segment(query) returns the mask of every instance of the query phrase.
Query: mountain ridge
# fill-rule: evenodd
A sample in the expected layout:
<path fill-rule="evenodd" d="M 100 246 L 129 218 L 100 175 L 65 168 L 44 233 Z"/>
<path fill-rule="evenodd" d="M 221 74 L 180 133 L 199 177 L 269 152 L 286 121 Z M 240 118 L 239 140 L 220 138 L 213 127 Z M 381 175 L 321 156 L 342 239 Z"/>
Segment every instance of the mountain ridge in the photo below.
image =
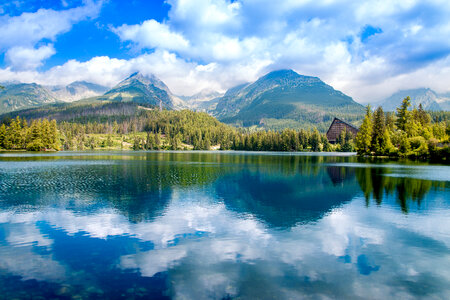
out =
<path fill-rule="evenodd" d="M 270 128 L 274 127 L 271 123 L 282 123 L 277 126 L 298 127 L 302 124 L 312 125 L 316 123 L 329 122 L 335 115 L 350 121 L 357 121 L 362 118 L 364 107 L 350 97 L 328 85 L 317 77 L 301 75 L 292 70 L 285 69 L 270 72 L 253 82 L 239 85 L 228 90 L 219 101 L 213 114 L 221 121 L 246 127 L 255 125 Z M 337 110 L 340 114 L 335 114 Z"/>
<path fill-rule="evenodd" d="M 66 102 L 71 102 L 87 98 L 98 96 L 103 94 L 109 90 L 108 87 L 85 81 L 75 81 L 65 86 L 64 85 L 60 86 L 45 86 L 54 96 L 56 98 L 61 101 Z"/>
<path fill-rule="evenodd" d="M 55 104 L 61 102 L 52 95 L 47 89 L 40 85 L 35 83 L 14 83 L 12 84 L 6 84 L 3 89 L 0 90 L 0 113 L 5 113 L 22 109 L 36 107 L 48 104 Z"/>
<path fill-rule="evenodd" d="M 172 93 L 165 83 L 152 74 L 145 76 L 139 72 L 135 72 L 120 82 L 102 96 L 98 97 L 100 100 L 104 100 L 124 102 L 132 102 L 144 104 L 148 104 L 165 108 L 170 109 L 182 108 L 185 105 L 183 101 Z"/>
<path fill-rule="evenodd" d="M 415 89 L 400 90 L 396 92 L 379 103 L 385 111 L 394 111 L 399 106 L 404 98 L 408 96 L 411 98 L 411 107 L 418 107 L 420 103 L 425 110 L 429 110 L 433 111 L 444 110 L 450 108 L 450 99 L 446 99 L 446 97 L 437 93 L 429 88 L 419 88 Z"/>

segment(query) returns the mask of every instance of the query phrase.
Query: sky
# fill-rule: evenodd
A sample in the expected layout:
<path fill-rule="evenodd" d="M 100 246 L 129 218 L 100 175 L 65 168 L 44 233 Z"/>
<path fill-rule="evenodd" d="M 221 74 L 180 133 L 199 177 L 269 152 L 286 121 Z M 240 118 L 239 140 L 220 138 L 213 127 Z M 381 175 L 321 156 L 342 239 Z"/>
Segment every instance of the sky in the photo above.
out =
<path fill-rule="evenodd" d="M 446 0 L 415 1 L 411 0 L 370 0 L 364 1 L 342 0 L 165 0 L 0 0 L 0 81 L 34 82 L 46 85 L 61 85 L 83 80 L 112 87 L 133 72 L 157 75 L 176 95 L 190 95 L 204 91 L 224 91 L 236 85 L 252 81 L 271 71 L 279 69 L 292 69 L 303 75 L 316 76 L 362 103 L 380 100 L 401 89 L 428 87 L 438 92 L 450 92 L 450 2 Z"/>

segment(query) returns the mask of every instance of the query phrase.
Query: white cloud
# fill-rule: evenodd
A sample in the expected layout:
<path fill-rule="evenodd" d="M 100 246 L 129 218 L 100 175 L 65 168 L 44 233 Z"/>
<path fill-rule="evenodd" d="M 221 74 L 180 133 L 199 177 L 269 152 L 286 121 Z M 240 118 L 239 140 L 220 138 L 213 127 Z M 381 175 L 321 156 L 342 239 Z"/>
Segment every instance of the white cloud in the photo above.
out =
<path fill-rule="evenodd" d="M 86 80 L 109 85 L 113 85 L 134 71 L 140 70 L 144 73 L 153 73 L 167 83 L 170 89 L 177 94 L 192 95 L 204 89 L 223 91 L 235 85 L 253 80 L 269 71 L 282 68 L 291 68 L 302 74 L 316 76 L 353 97 L 358 101 L 365 102 L 382 98 L 399 89 L 427 86 L 440 92 L 449 91 L 450 40 L 443 38 L 450 35 L 450 5 L 445 1 L 355 1 L 347 0 L 287 1 L 255 0 L 241 1 L 215 0 L 167 0 L 170 7 L 167 19 L 161 22 L 151 19 L 138 24 L 126 24 L 112 29 L 124 42 L 132 44 L 137 51 L 151 49 L 153 53 L 138 54 L 132 59 L 124 60 L 105 57 L 95 57 L 85 62 L 71 61 L 42 73 L 33 72 L 19 73 L 9 68 L 0 71 L 0 81 L 7 76 L 24 80 L 35 80 L 46 84 L 68 82 L 73 79 Z M 0 48 L 5 49 L 20 46 L 35 50 L 38 42 L 44 39 L 54 40 L 59 33 L 69 31 L 73 23 L 85 18 L 97 16 L 100 4 L 89 2 L 84 6 L 64 11 L 40 10 L 33 14 L 24 14 L 14 18 L 0 16 L 0 29 L 8 35 L 0 43 Z M 363 39 L 362 35 L 368 25 L 382 31 Z M 40 63 L 28 63 L 30 68 Z"/>
<path fill-rule="evenodd" d="M 88 0 L 86 5 L 70 9 L 60 11 L 56 11 L 51 9 L 40 9 L 33 13 L 24 13 L 18 16 L 11 17 L 6 15 L 0 17 L 0 32 L 2 32 L 2 39 L 0 39 L 0 49 L 5 49 L 18 46 L 33 46 L 43 39 L 55 40 L 56 36 L 70 30 L 73 24 L 85 19 L 97 16 L 100 10 L 101 2 L 94 3 Z"/>
<path fill-rule="evenodd" d="M 217 65 L 214 74 L 217 79 L 210 80 L 225 89 L 242 82 L 239 69 L 232 67 L 253 64 L 253 74 L 247 74 L 245 81 L 254 79 L 255 73 L 259 76 L 270 70 L 282 68 L 291 68 L 303 74 L 317 76 L 361 101 L 373 100 L 385 96 L 392 90 L 388 80 L 407 74 L 411 77 L 417 72 L 436 62 L 443 63 L 450 52 L 450 42 L 441 39 L 450 34 L 448 16 L 450 6 L 442 1 L 424 3 L 417 1 L 367 1 L 363 2 L 345 1 L 285 1 L 281 4 L 270 1 L 249 1 L 203 0 L 185 1 L 170 0 L 169 18 L 163 24 L 150 20 L 140 25 L 124 25 L 116 30 L 123 41 L 131 41 L 139 46 L 156 47 L 175 52 L 181 60 L 192 62 L 200 61 L 204 63 Z M 185 47 L 175 47 L 169 43 L 152 41 L 147 23 L 155 27 L 154 32 L 161 30 L 168 36 L 182 36 Z M 368 24 L 383 31 L 361 43 L 361 35 Z M 225 70 L 231 72 L 230 77 L 238 77 L 233 81 L 219 82 L 217 75 Z M 413 87 L 411 81 L 395 87 Z M 186 89 L 170 86 L 174 90 L 183 90 L 183 94 L 190 93 Z M 385 89 L 373 88 L 383 82 Z M 449 77 L 444 77 L 439 82 L 448 82 Z M 430 81 L 431 87 L 436 87 L 437 83 Z M 437 69 L 439 75 L 446 75 Z M 434 55 L 434 46 L 438 55 Z"/>
<path fill-rule="evenodd" d="M 12 17 L 7 15 L 0 16 L 0 30 L 2 37 L 0 40 L 0 52 L 6 52 L 6 58 L 13 68 L 24 69 L 34 69 L 42 65 L 42 61 L 55 54 L 55 50 L 51 44 L 42 45 L 41 41 L 55 41 L 58 35 L 69 31 L 75 23 L 90 18 L 96 17 L 100 11 L 102 1 L 94 2 L 91 0 L 86 0 L 84 5 L 79 7 L 58 11 L 50 9 L 41 9 L 32 13 L 22 13 L 21 15 Z M 36 48 L 39 42 L 41 45 Z"/>
<path fill-rule="evenodd" d="M 190 44 L 185 40 L 182 35 L 170 31 L 167 25 L 158 22 L 154 20 L 148 20 L 139 25 L 125 25 L 113 30 L 119 35 L 122 40 L 130 40 L 135 41 L 141 47 L 155 48 L 158 47 L 170 50 L 181 50 L 187 48 Z"/>
<path fill-rule="evenodd" d="M 444 199 L 435 199 L 429 203 L 428 214 L 414 211 L 403 217 L 397 204 L 391 207 L 388 201 L 396 202 L 393 197 L 380 207 L 365 208 L 364 199 L 358 198 L 328 213 L 318 220 L 307 224 L 300 224 L 286 230 L 272 228 L 249 213 L 239 214 L 228 209 L 225 204 L 213 200 L 206 194 L 175 189 L 171 199 L 162 213 L 153 219 L 134 223 L 112 208 L 94 209 L 85 214 L 68 210 L 62 207 L 41 209 L 37 212 L 0 212 L 0 223 L 6 223 L 8 227 L 0 258 L 0 268 L 28 279 L 62 281 L 72 272 L 61 256 L 57 261 L 51 253 L 53 243 L 57 243 L 40 232 L 38 223 L 43 222 L 62 233 L 69 235 L 81 233 L 92 238 L 106 239 L 115 236 L 129 236 L 142 242 L 150 242 L 155 248 L 151 250 L 140 250 L 136 247 L 136 252 L 117 257 L 118 268 L 138 270 L 142 276 L 153 276 L 159 272 L 168 272 L 170 279 L 170 291 L 174 297 L 190 299 L 221 298 L 238 295 L 244 298 L 259 298 L 276 294 L 280 298 L 301 298 L 317 296 L 316 289 L 300 289 L 298 285 L 285 283 L 286 274 L 296 281 L 308 278 L 310 284 L 319 284 L 324 287 L 322 297 L 361 298 L 369 294 L 377 298 L 383 294 L 406 298 L 414 296 L 412 291 L 391 284 L 399 278 L 410 282 L 420 280 L 420 276 L 435 276 L 445 282 L 450 281 L 450 271 L 441 264 L 447 260 L 444 253 L 450 242 L 448 238 L 449 219 L 447 211 L 437 208 L 444 204 Z M 373 276 L 361 276 L 358 272 L 360 255 L 367 257 L 369 264 L 381 266 Z M 38 254 L 30 250 L 34 243 L 50 250 L 47 254 Z M 442 285 L 435 290 L 433 296 L 442 298 L 449 293 Z M 268 284 L 262 291 L 258 285 L 258 281 L 246 276 L 267 279 Z M 413 244 L 427 239 L 435 242 L 425 246 Z M 336 282 L 346 290 L 334 289 Z M 259 291 L 267 294 L 256 297 Z"/>
<path fill-rule="evenodd" d="M 41 84 L 67 84 L 79 80 L 84 80 L 108 86 L 113 86 L 133 72 L 140 71 L 144 74 L 155 74 L 164 81 L 175 94 L 194 94 L 206 89 L 223 91 L 225 87 L 244 82 L 250 79 L 255 80 L 260 69 L 270 64 L 270 60 L 251 59 L 245 62 L 238 62 L 232 65 L 224 65 L 215 63 L 203 64 L 192 62 L 187 62 L 176 55 L 165 50 L 157 50 L 153 53 L 141 55 L 130 60 L 110 58 L 106 56 L 95 57 L 85 63 L 74 60 L 70 60 L 63 65 L 54 67 L 44 72 L 39 72 L 35 70 L 29 70 L 15 71 L 11 68 L 0 69 L 0 81 L 10 81 L 15 80 L 28 83 L 35 82 Z"/>
<path fill-rule="evenodd" d="M 6 60 L 11 66 L 14 69 L 24 70 L 29 69 L 35 69 L 42 65 L 42 61 L 48 58 L 56 53 L 53 45 L 45 45 L 36 49 L 34 48 L 28 48 L 20 46 L 9 48 L 5 55 Z"/>

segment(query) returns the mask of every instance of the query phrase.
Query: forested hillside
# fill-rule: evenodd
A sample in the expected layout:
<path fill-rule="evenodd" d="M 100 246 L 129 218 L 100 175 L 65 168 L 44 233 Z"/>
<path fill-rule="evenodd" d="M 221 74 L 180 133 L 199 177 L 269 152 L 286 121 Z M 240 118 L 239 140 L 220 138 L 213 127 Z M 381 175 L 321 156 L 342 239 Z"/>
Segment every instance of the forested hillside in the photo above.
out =
<path fill-rule="evenodd" d="M 356 102 L 350 97 L 328 85 L 316 77 L 306 76 L 298 74 L 292 70 L 278 70 L 267 74 L 252 83 L 241 85 L 231 89 L 220 99 L 213 114 L 226 123 L 246 127 L 253 126 L 268 129 L 281 130 L 285 128 L 317 128 L 322 132 L 326 131 L 334 117 L 339 117 L 358 126 L 364 115 L 364 107 Z"/>
<path fill-rule="evenodd" d="M 194 112 L 187 110 L 179 111 L 140 109 L 133 110 L 133 106 L 113 104 L 105 106 L 89 106 L 92 115 L 87 114 L 88 108 L 84 117 L 80 118 L 60 120 L 57 124 L 56 120 L 40 119 L 40 113 L 27 120 L 19 117 L 13 119 L 5 118 L 1 127 L 0 148 L 8 150 L 61 150 L 112 149 L 157 150 L 161 149 L 180 150 L 186 149 L 201 150 L 217 149 L 226 150 L 281 151 L 328 151 L 333 150 L 325 136 L 317 131 L 302 130 L 298 131 L 287 129 L 280 132 L 268 131 L 260 131 L 251 133 L 247 130 L 238 129 L 222 123 L 205 113 Z M 117 110 L 123 111 L 122 115 L 118 117 Z"/>

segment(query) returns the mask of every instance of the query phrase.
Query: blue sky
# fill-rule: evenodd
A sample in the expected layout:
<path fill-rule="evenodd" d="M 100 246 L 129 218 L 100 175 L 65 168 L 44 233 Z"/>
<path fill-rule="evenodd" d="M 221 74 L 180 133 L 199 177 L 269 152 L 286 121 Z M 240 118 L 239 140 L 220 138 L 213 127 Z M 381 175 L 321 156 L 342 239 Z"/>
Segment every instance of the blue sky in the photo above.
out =
<path fill-rule="evenodd" d="M 47 84 L 67 84 L 76 80 L 86 80 L 111 87 L 132 72 L 152 73 L 164 80 L 174 93 L 188 95 L 202 91 L 215 90 L 223 91 L 235 85 L 254 80 L 273 69 L 290 68 L 302 74 L 316 76 L 361 102 L 376 101 L 400 89 L 429 87 L 440 92 L 448 92 L 450 79 L 450 5 L 448 1 L 380 0 L 373 1 L 299 0 L 274 1 L 270 0 L 151 0 L 22 0 L 10 1 L 0 0 L 0 30 L 3 36 L 0 40 L 0 81 L 14 80 Z"/>

